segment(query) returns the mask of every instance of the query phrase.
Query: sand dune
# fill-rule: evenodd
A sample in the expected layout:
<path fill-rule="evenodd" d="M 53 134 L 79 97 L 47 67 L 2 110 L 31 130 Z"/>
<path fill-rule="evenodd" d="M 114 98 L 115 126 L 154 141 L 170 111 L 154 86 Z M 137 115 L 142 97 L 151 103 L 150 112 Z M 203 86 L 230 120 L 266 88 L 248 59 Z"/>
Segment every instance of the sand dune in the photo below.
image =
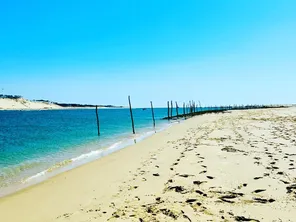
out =
<path fill-rule="evenodd" d="M 49 109 L 59 109 L 63 108 L 55 104 L 44 102 L 40 102 L 30 101 L 23 98 L 17 99 L 0 98 L 0 110 L 30 110 Z"/>
<path fill-rule="evenodd" d="M 296 108 L 235 111 L 222 114 L 213 114 L 195 117 L 172 127 L 141 142 L 91 163 L 59 175 L 43 183 L 10 196 L 0 199 L 0 221 L 55 221 L 59 222 L 76 221 L 181 221 L 187 222 L 206 221 L 295 221 L 296 197 Z"/>

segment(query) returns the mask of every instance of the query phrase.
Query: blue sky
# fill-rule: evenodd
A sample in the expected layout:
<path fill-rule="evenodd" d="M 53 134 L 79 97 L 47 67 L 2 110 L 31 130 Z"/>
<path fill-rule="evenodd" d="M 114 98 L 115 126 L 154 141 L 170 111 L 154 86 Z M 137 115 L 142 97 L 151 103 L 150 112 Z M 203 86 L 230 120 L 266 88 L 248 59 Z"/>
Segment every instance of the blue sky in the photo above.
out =
<path fill-rule="evenodd" d="M 175 100 L 181 102 L 191 100 L 199 100 L 206 105 L 261 103 L 296 103 L 296 1 L 292 0 L 198 0 L 178 1 L 130 0 L 91 1 L 65 0 L 61 1 L 51 0 L 38 1 L 2 0 L 0 10 L 0 91 L 7 94 L 19 94 L 30 99 L 47 99 L 55 101 L 100 104 L 127 105 L 127 96 L 131 95 L 133 104 L 139 107 L 148 106 L 151 99 L 156 106 L 165 106 L 167 100 Z"/>

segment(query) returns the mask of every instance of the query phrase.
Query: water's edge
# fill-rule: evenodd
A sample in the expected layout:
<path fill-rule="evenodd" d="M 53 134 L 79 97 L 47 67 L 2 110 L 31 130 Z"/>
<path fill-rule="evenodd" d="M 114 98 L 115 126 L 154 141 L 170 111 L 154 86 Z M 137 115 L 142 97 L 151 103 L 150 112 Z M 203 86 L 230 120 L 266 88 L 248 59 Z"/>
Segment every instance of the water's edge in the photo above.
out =
<path fill-rule="evenodd" d="M 109 146 L 104 148 L 100 148 L 70 159 L 62 161 L 63 162 L 58 163 L 53 166 L 34 175 L 24 179 L 17 184 L 12 184 L 7 187 L 0 187 L 0 198 L 13 194 L 22 190 L 29 187 L 45 181 L 57 175 L 68 171 L 88 163 L 92 162 L 110 154 L 117 151 L 125 148 L 141 141 L 157 133 L 167 129 L 181 120 L 176 121 L 168 123 L 169 124 L 164 125 L 160 128 L 156 129 L 152 131 L 145 131 L 145 129 L 139 134 L 134 135 L 127 137 L 115 142 Z"/>

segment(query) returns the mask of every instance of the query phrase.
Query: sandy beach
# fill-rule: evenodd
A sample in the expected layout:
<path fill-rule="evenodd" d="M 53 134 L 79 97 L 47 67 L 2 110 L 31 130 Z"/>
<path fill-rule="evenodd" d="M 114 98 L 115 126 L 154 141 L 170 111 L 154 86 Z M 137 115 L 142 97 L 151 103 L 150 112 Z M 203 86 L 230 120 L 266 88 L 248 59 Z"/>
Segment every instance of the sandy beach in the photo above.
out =
<path fill-rule="evenodd" d="M 0 98 L 0 110 L 33 110 L 56 109 L 60 109 L 64 108 L 55 104 L 45 102 L 37 101 L 32 101 L 22 98 L 16 99 Z"/>
<path fill-rule="evenodd" d="M 138 143 L 95 161 L 56 176 L 46 181 L 16 193 L 0 199 L 0 221 L 11 222 L 20 222 L 108 221 L 211 221 L 296 221 L 296 107 L 289 108 L 236 111 L 198 116 L 177 124 Z"/>

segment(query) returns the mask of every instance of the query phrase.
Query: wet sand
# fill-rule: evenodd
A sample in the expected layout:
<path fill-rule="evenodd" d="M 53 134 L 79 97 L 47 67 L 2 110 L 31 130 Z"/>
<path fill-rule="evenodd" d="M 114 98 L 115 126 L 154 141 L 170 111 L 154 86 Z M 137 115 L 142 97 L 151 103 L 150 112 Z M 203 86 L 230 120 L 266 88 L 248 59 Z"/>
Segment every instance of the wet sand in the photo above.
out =
<path fill-rule="evenodd" d="M 193 221 L 296 221 L 296 108 L 290 108 L 235 111 L 194 117 L 155 135 L 135 145 L 126 148 L 96 161 L 59 175 L 42 183 L 17 193 L 0 199 L 0 221 L 58 221 Z"/>

